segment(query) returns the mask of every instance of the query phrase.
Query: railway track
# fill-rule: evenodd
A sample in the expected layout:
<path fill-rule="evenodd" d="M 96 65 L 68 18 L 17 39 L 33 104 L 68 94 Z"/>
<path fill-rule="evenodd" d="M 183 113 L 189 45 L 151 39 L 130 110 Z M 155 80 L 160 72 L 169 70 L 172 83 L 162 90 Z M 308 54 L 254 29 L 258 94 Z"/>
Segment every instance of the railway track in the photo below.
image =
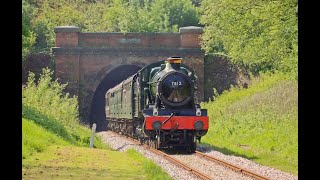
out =
<path fill-rule="evenodd" d="M 213 179 L 203 173 L 197 170 L 182 162 L 172 157 L 171 157 L 167 154 L 159 150 L 153 149 L 149 147 L 148 147 L 150 151 L 152 151 L 154 153 L 163 157 L 167 160 L 190 172 L 199 178 L 204 180 L 208 180 Z"/>
<path fill-rule="evenodd" d="M 195 151 L 195 155 L 203 158 L 207 160 L 215 162 L 232 169 L 232 170 L 236 171 L 240 173 L 242 173 L 248 176 L 250 176 L 256 179 L 263 180 L 269 180 L 269 179 L 261 175 L 255 173 L 246 169 L 240 167 L 229 163 L 225 161 L 215 158 L 211 156 L 209 156 L 201 152 L 197 151 Z"/>
<path fill-rule="evenodd" d="M 232 170 L 238 173 L 241 173 L 247 176 L 249 176 L 255 179 L 264 180 L 268 180 L 270 179 L 246 169 L 229 163 L 220 159 L 214 158 L 216 157 L 209 156 L 201 152 L 197 151 L 193 154 L 206 160 L 220 164 L 223 166 L 227 167 Z M 207 180 L 213 179 L 213 178 L 207 175 L 184 163 L 177 159 L 172 157 L 168 154 L 162 151 L 155 149 L 152 147 L 146 144 L 142 144 L 147 149 L 155 154 L 160 156 L 178 166 L 188 171 L 193 174 L 200 179 Z M 122 136 L 135 143 L 141 145 L 139 141 L 131 137 L 122 135 Z"/>
<path fill-rule="evenodd" d="M 169 161 L 174 164 L 188 171 L 193 174 L 200 179 L 206 180 L 210 180 L 213 179 L 208 176 L 195 169 L 180 161 L 163 152 L 145 144 L 141 144 L 145 147 L 150 151 L 157 155 L 158 155 Z M 137 140 L 133 138 L 128 136 L 123 136 L 130 140 L 135 142 L 135 143 L 139 144 L 141 143 Z"/>

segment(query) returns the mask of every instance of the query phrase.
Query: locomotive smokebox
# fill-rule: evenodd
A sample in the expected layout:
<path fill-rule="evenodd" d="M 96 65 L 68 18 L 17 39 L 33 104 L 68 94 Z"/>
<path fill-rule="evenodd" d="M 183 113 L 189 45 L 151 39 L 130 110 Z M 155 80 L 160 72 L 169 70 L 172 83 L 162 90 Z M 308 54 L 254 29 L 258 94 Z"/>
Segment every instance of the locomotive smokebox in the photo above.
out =
<path fill-rule="evenodd" d="M 159 69 L 155 69 L 153 77 L 150 84 L 151 93 L 155 96 L 159 98 L 163 103 L 165 105 L 172 107 L 181 107 L 186 105 L 193 99 L 194 91 L 194 84 L 190 78 L 190 74 L 185 68 L 181 67 L 182 58 L 178 57 L 171 57 L 166 60 L 164 65 Z"/>

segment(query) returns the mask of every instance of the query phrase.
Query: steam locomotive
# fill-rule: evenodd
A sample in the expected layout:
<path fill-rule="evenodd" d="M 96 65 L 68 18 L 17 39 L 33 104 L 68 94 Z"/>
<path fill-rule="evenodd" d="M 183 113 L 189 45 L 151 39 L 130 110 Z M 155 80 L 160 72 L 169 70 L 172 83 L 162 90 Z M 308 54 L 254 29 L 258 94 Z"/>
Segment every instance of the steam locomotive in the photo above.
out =
<path fill-rule="evenodd" d="M 107 91 L 105 96 L 106 102 L 105 110 L 108 123 L 108 129 L 139 139 L 141 143 L 145 143 L 157 149 L 184 149 L 192 152 L 196 150 L 197 140 L 200 142 L 200 138 L 206 134 L 209 126 L 208 121 L 207 110 L 201 108 L 197 101 L 196 93 L 197 87 L 197 77 L 194 71 L 189 67 L 181 63 L 183 58 L 177 57 L 171 57 L 166 60 L 157 62 L 146 66 L 133 75 Z"/>

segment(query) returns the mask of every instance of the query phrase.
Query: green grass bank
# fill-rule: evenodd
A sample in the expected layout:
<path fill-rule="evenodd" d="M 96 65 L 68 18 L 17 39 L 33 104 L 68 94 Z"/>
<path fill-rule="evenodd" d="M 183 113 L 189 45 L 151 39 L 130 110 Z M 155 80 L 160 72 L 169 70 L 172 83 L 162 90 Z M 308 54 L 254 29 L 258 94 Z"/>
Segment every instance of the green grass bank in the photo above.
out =
<path fill-rule="evenodd" d="M 22 150 L 23 155 L 22 166 L 22 175 L 23 179 L 74 179 L 158 179 L 173 179 L 158 166 L 150 160 L 146 158 L 136 151 L 131 149 L 126 152 L 120 152 L 113 150 L 106 146 L 103 146 L 95 148 L 88 148 L 89 144 L 84 144 L 83 146 L 73 144 L 65 140 L 60 136 L 49 131 L 45 128 L 37 124 L 33 120 L 22 118 L 23 143 Z M 95 142 L 101 143 L 98 137 Z"/>
<path fill-rule="evenodd" d="M 126 152 L 120 152 L 113 150 L 102 142 L 100 138 L 95 137 L 94 144 L 94 148 L 89 148 L 91 133 L 90 128 L 79 123 L 76 97 L 70 97 L 62 92 L 65 86 L 51 79 L 52 72 L 48 70 L 44 70 L 39 82 L 35 83 L 33 73 L 29 78 L 28 84 L 22 88 L 22 178 L 25 179 L 121 179 L 173 179 L 158 166 L 134 150 L 130 150 Z"/>
<path fill-rule="evenodd" d="M 251 85 L 247 89 L 239 88 L 231 88 L 230 91 L 226 91 L 221 94 L 216 96 L 213 102 L 202 103 L 202 108 L 208 109 L 210 125 L 207 135 L 203 137 L 202 142 L 226 154 L 230 154 L 244 157 L 265 165 L 270 166 L 297 175 L 298 171 L 298 81 L 280 73 L 271 75 L 265 74 L 258 79 L 254 79 Z"/>

